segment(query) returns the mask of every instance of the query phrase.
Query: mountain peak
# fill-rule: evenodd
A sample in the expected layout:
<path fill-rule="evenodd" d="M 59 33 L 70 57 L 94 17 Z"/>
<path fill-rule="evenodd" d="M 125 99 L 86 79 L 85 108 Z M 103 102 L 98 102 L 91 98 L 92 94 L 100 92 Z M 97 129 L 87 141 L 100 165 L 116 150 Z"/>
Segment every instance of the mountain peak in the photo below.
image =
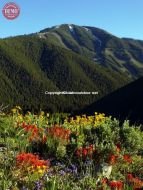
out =
<path fill-rule="evenodd" d="M 38 36 L 55 44 L 56 46 L 68 49 L 89 59 L 95 63 L 114 70 L 115 71 L 123 72 L 127 74 L 130 78 L 134 79 L 139 77 L 143 75 L 143 41 L 136 40 L 130 39 L 119 38 L 102 29 L 90 26 L 81 26 L 73 24 L 67 23 L 69 24 L 63 24 L 54 26 L 43 30 L 38 33 Z"/>

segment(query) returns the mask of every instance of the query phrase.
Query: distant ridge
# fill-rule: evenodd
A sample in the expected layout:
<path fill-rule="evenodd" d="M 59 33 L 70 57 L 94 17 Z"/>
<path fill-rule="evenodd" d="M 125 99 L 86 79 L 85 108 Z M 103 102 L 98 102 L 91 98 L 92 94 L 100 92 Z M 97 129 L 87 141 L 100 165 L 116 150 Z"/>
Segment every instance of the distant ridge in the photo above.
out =
<path fill-rule="evenodd" d="M 131 120 L 131 122 L 136 123 L 143 123 L 143 87 L 142 89 L 143 83 L 143 77 L 127 85 L 104 97 L 98 101 L 88 106 L 84 109 L 79 112 L 78 113 L 78 114 L 85 113 L 91 115 L 96 111 L 98 112 L 102 112 L 108 115 L 111 115 L 122 120 L 127 119 Z"/>

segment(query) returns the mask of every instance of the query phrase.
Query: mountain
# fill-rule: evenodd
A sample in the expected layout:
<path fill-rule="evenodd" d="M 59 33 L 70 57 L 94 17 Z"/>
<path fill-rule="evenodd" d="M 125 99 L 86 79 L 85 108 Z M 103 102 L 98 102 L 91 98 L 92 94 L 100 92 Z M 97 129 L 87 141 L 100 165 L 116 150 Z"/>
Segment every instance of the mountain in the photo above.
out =
<path fill-rule="evenodd" d="M 136 79 L 143 76 L 143 41 L 139 40 L 130 39 L 124 38 L 119 38 L 101 29 L 93 27 L 85 26 L 79 26 L 71 24 L 64 24 L 66 25 L 61 25 L 50 28 L 45 29 L 41 31 L 38 34 L 40 38 L 50 38 L 57 42 L 60 46 L 71 50 L 83 56 L 88 57 L 91 61 L 95 63 L 111 69 L 114 71 L 126 73 L 131 79 Z"/>
<path fill-rule="evenodd" d="M 88 106 L 79 112 L 77 113 L 79 114 L 84 113 L 91 115 L 95 112 L 99 112 L 114 116 L 114 117 L 118 118 L 122 121 L 126 120 L 124 119 L 129 119 L 131 122 L 136 123 L 143 123 L 143 110 L 142 112 L 143 104 L 142 98 L 143 96 L 143 87 L 142 89 L 143 81 L 143 77 L 123 87 L 108 95 L 104 97 L 98 101 Z"/>
<path fill-rule="evenodd" d="M 82 108 L 101 98 L 137 78 L 143 76 L 143 59 L 142 55 L 143 49 L 143 42 L 138 40 L 128 39 L 120 39 L 103 30 L 92 27 L 85 27 L 66 24 L 45 29 L 37 33 L 26 35 L 0 39 L 0 103 L 9 104 L 11 107 L 15 105 L 21 105 L 24 110 L 31 110 L 35 111 L 41 109 L 47 110 L 53 112 L 57 111 L 68 112 Z M 54 92 L 61 91 L 87 91 L 91 92 L 98 91 L 98 95 L 53 95 L 55 96 L 45 95 L 45 91 L 50 91 Z"/>

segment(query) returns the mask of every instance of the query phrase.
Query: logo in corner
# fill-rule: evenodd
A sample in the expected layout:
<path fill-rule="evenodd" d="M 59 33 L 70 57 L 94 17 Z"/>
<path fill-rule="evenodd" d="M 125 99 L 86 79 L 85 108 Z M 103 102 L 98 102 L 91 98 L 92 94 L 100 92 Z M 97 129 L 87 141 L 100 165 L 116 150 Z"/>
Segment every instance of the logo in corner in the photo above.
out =
<path fill-rule="evenodd" d="M 10 2 L 6 4 L 5 5 L 3 8 L 2 12 L 4 17 L 9 20 L 13 20 L 17 18 L 19 16 L 20 12 L 20 7 L 16 4 L 12 2 Z"/>

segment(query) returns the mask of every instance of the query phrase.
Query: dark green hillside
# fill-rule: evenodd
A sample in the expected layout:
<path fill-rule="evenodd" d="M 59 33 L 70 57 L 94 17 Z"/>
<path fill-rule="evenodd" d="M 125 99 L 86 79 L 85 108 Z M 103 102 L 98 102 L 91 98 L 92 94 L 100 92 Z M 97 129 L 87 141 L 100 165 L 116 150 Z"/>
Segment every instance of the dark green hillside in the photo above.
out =
<path fill-rule="evenodd" d="M 132 122 L 139 123 L 143 123 L 143 110 L 142 112 L 143 107 L 143 103 L 142 99 L 143 95 L 143 87 L 142 89 L 143 81 L 143 77 L 131 83 L 126 86 L 121 88 L 110 94 L 104 97 L 100 100 L 88 106 L 84 109 L 77 113 L 85 113 L 89 114 L 89 115 L 94 113 L 95 111 L 100 112 L 106 113 L 107 115 L 111 115 L 117 118 L 120 118 L 120 120 L 128 119 Z"/>
<path fill-rule="evenodd" d="M 106 69 L 101 66 L 94 64 L 90 59 L 73 52 L 70 50 L 61 46 L 62 45 L 57 45 L 57 41 L 55 42 L 54 38 L 40 38 L 39 36 L 31 35 L 26 36 L 21 36 L 0 40 L 0 75 L 1 73 L 0 82 L 1 83 L 0 90 L 0 103 L 8 104 L 12 106 L 17 104 L 22 106 L 25 109 L 30 109 L 36 110 L 40 108 L 42 109 L 46 109 L 50 111 L 69 111 L 77 109 L 89 104 L 112 91 L 129 82 L 129 80 L 127 76 L 119 72 L 114 72 L 110 69 Z M 45 95 L 45 91 L 98 91 L 100 95 L 96 96 L 74 95 L 70 96 L 64 95 L 57 96 L 53 96 Z"/>

